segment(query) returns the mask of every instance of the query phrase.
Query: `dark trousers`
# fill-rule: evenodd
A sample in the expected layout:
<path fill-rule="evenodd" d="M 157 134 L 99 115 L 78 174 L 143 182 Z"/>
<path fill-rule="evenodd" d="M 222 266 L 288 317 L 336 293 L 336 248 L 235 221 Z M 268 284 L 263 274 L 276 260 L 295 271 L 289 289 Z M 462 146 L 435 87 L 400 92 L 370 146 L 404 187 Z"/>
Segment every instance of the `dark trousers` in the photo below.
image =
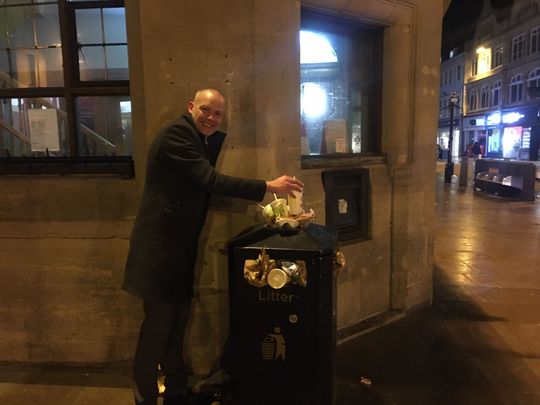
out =
<path fill-rule="evenodd" d="M 186 388 L 186 368 L 183 356 L 183 342 L 190 311 L 190 302 L 150 302 L 144 301 L 143 305 L 145 317 L 141 325 L 139 337 L 134 362 L 133 372 L 135 385 L 139 395 L 135 394 L 138 401 L 144 398 L 144 403 L 155 403 L 158 394 L 157 383 L 157 368 L 159 363 L 165 376 L 166 395 L 172 395 L 184 393 Z"/>

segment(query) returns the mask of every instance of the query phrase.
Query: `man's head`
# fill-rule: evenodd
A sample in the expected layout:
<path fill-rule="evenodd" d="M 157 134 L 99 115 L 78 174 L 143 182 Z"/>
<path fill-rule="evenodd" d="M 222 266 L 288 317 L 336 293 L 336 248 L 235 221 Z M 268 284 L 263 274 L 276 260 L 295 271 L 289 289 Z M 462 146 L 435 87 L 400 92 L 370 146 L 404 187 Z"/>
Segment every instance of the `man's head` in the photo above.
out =
<path fill-rule="evenodd" d="M 197 91 L 193 100 L 189 102 L 187 108 L 189 113 L 191 114 L 197 129 L 200 133 L 206 136 L 211 135 L 218 130 L 222 121 L 224 116 L 225 100 L 224 96 L 218 91 L 214 89 L 205 89 Z"/>

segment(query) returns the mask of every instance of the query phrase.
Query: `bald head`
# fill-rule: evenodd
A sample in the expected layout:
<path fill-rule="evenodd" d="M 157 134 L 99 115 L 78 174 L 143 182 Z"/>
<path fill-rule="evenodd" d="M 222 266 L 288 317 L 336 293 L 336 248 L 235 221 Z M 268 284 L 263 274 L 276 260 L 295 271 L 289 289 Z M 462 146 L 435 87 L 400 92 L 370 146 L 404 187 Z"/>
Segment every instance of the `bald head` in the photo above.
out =
<path fill-rule="evenodd" d="M 197 91 L 193 100 L 188 103 L 188 112 L 191 114 L 197 129 L 200 133 L 206 136 L 211 135 L 218 130 L 224 116 L 225 98 L 218 90 L 212 89 L 202 89 Z"/>

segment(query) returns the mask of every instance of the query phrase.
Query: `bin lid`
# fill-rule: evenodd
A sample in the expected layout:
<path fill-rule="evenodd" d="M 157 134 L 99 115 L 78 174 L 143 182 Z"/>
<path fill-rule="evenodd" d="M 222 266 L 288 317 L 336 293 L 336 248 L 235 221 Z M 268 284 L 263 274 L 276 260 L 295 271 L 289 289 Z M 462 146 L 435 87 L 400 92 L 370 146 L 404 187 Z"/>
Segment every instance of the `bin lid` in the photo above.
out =
<path fill-rule="evenodd" d="M 230 250 L 238 247 L 276 249 L 289 250 L 308 251 L 315 252 L 322 256 L 323 255 L 331 254 L 337 250 L 337 241 L 333 233 L 323 226 L 318 224 L 310 223 L 308 225 L 298 228 L 272 228 L 268 227 L 264 224 L 259 224 L 249 227 L 229 241 L 228 245 Z"/>

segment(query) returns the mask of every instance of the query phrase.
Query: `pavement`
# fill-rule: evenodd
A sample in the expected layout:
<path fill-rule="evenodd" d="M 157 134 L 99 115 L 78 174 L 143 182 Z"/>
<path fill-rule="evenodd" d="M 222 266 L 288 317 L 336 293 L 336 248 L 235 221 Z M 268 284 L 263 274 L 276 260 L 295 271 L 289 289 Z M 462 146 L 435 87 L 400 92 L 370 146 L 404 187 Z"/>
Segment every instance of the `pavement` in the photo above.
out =
<path fill-rule="evenodd" d="M 540 192 L 535 203 L 497 198 L 473 191 L 470 182 L 467 188 L 459 185 L 456 177 L 452 184 L 444 184 L 440 171 L 437 176 L 437 192 L 435 240 L 434 293 L 432 306 L 414 310 L 391 323 L 370 329 L 338 346 L 336 374 L 336 405 L 451 405 L 540 405 Z M 132 404 L 129 374 L 123 367 L 96 368 L 48 367 L 0 364 L 0 405 L 76 405 Z"/>

